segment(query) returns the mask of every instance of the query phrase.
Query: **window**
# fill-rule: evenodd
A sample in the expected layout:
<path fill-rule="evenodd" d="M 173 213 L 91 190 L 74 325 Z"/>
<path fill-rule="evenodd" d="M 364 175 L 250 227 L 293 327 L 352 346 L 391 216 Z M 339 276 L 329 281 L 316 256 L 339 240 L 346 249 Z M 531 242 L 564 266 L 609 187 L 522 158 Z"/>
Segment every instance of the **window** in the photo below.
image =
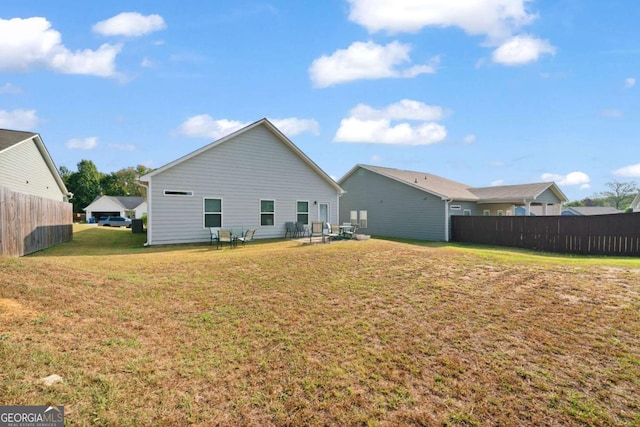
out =
<path fill-rule="evenodd" d="M 367 212 L 366 210 L 362 210 L 359 212 L 360 216 L 360 223 L 359 227 L 362 228 L 367 228 Z"/>
<path fill-rule="evenodd" d="M 497 216 L 502 216 L 504 215 L 504 211 L 502 210 L 497 210 Z"/>
<path fill-rule="evenodd" d="M 483 216 L 490 216 L 491 214 L 490 210 L 483 210 Z"/>
<path fill-rule="evenodd" d="M 356 210 L 352 210 L 351 212 L 350 210 L 350 221 L 351 225 L 357 225 L 358 221 L 358 213 Z"/>
<path fill-rule="evenodd" d="M 217 227 L 222 227 L 222 199 L 204 198 L 204 228 Z"/>
<path fill-rule="evenodd" d="M 513 216 L 513 214 L 512 210 L 507 210 L 506 212 L 506 216 Z"/>
<path fill-rule="evenodd" d="M 307 201 L 297 201 L 297 221 L 306 225 L 309 224 L 309 202 Z"/>
<path fill-rule="evenodd" d="M 260 200 L 260 222 L 261 226 L 273 226 L 275 222 L 274 220 L 275 212 L 275 200 Z"/>
<path fill-rule="evenodd" d="M 164 190 L 164 195 L 167 196 L 193 196 L 193 191 L 172 190 Z"/>
<path fill-rule="evenodd" d="M 464 209 L 463 212 L 463 216 L 471 216 L 471 210 L 469 209 Z"/>

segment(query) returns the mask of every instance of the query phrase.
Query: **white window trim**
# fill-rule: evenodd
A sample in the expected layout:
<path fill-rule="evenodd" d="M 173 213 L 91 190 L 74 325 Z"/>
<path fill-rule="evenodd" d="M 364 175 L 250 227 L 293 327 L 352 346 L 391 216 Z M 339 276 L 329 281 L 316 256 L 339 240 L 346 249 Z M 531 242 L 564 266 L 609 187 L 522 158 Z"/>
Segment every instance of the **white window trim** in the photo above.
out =
<path fill-rule="evenodd" d="M 307 213 L 306 211 L 307 219 L 307 223 L 303 225 L 309 225 L 310 223 L 310 216 L 311 202 L 308 200 L 296 200 L 295 204 L 296 216 L 296 222 L 298 222 L 298 215 L 301 214 L 305 214 L 305 212 L 299 212 L 298 209 L 298 203 L 300 202 L 307 203 Z M 274 211 L 275 209 L 275 200 L 274 202 Z"/>
<path fill-rule="evenodd" d="M 276 199 L 274 198 L 261 198 L 259 202 L 259 216 L 258 220 L 260 225 L 260 227 L 275 227 L 276 223 Z M 263 212 L 262 209 L 262 202 L 265 201 L 269 201 L 273 202 L 273 206 L 274 206 L 273 212 Z M 262 215 L 264 214 L 272 214 L 273 216 L 273 225 L 262 225 Z"/>
<path fill-rule="evenodd" d="M 220 213 L 220 228 L 222 228 L 224 219 L 223 210 L 224 212 L 224 202 L 222 197 L 208 196 L 207 197 L 203 197 L 203 205 L 202 203 L 203 211 L 203 228 L 206 229 L 213 228 L 217 228 L 215 227 L 206 227 L 205 220 L 205 216 L 207 213 L 212 214 L 218 214 L 215 212 L 207 212 L 205 209 L 205 205 L 206 205 L 205 201 L 208 199 L 213 200 L 220 200 L 220 204 L 221 208 Z"/>

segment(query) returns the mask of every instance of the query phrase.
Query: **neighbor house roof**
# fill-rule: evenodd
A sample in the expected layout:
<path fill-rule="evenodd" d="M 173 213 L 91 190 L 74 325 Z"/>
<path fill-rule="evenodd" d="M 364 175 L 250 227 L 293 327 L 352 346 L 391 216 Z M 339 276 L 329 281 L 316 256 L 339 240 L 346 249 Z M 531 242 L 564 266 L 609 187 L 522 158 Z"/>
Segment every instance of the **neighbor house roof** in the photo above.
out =
<path fill-rule="evenodd" d="M 144 202 L 144 198 L 140 196 L 97 196 L 90 204 L 82 210 L 87 210 L 88 208 L 99 200 L 106 199 L 116 205 L 118 205 L 127 210 L 132 210 L 136 208 Z"/>
<path fill-rule="evenodd" d="M 489 203 L 517 203 L 526 200 L 534 200 L 545 191 L 550 188 L 559 199 L 563 202 L 568 200 L 554 182 L 487 187 L 473 187 L 432 174 L 421 172 L 358 164 L 347 173 L 339 182 L 341 184 L 358 169 L 362 168 L 387 177 L 443 198 L 459 201 L 471 201 Z"/>
<path fill-rule="evenodd" d="M 589 207 L 567 207 L 564 211 L 568 211 L 576 215 L 588 216 L 595 215 L 601 215 L 616 214 L 624 212 L 613 207 L 601 207 L 591 206 Z"/>
<path fill-rule="evenodd" d="M 359 168 L 365 169 L 422 190 L 445 199 L 453 199 L 460 200 L 477 201 L 478 197 L 469 191 L 469 186 L 435 175 L 427 173 L 376 166 L 358 164 L 347 173 L 338 183 L 342 183 Z"/>
<path fill-rule="evenodd" d="M 59 172 L 39 134 L 31 132 L 4 129 L 0 129 L 0 153 L 1 153 L 15 146 L 30 140 L 34 141 L 38 150 L 42 156 L 57 184 L 64 195 L 71 197 L 72 193 L 69 192 L 60 176 Z"/>
<path fill-rule="evenodd" d="M 568 200 L 554 182 L 543 182 L 537 183 L 513 185 L 485 187 L 470 188 L 470 191 L 478 197 L 483 202 L 505 202 L 509 203 L 522 202 L 523 199 L 530 200 L 535 200 L 545 191 L 550 188 L 558 198 L 563 202 Z"/>
<path fill-rule="evenodd" d="M 269 130 L 290 149 L 299 157 L 313 170 L 317 173 L 338 192 L 342 195 L 343 191 L 339 185 L 314 162 L 307 156 L 290 140 L 277 128 L 267 119 L 263 118 L 245 127 L 234 132 L 182 157 L 140 177 L 140 181 L 144 182 L 148 182 L 150 178 L 198 155 L 230 140 L 246 132 L 259 126 L 264 126 Z"/>
<path fill-rule="evenodd" d="M 0 129 L 0 152 L 10 147 L 31 138 L 38 135 L 36 133 L 30 132 L 10 130 L 4 129 Z"/>

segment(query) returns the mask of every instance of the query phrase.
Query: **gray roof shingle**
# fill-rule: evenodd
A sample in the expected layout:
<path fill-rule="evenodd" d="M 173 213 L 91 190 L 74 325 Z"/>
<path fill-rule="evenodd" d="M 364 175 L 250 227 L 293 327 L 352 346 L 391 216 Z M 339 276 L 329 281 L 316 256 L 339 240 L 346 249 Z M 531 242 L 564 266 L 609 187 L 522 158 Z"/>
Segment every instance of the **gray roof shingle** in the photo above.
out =
<path fill-rule="evenodd" d="M 32 132 L 16 131 L 14 130 L 0 129 L 0 152 L 12 146 L 35 136 L 37 135 Z"/>

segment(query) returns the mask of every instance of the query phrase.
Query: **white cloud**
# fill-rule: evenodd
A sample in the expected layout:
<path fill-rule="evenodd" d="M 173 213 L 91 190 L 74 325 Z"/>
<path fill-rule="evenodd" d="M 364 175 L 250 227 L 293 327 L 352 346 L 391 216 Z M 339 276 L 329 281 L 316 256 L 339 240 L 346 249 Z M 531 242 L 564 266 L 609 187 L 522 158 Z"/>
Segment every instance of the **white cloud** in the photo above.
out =
<path fill-rule="evenodd" d="M 497 160 L 496 160 L 489 162 L 489 167 L 494 168 L 502 168 L 506 166 L 505 162 Z"/>
<path fill-rule="evenodd" d="M 546 173 L 542 174 L 541 179 L 546 182 L 551 181 L 555 182 L 559 185 L 570 186 L 580 186 L 579 189 L 586 189 L 590 188 L 590 177 L 586 173 L 578 171 L 574 171 L 569 173 L 565 175 L 550 173 Z"/>
<path fill-rule="evenodd" d="M 317 121 L 312 119 L 285 118 L 287 119 L 269 119 L 273 125 L 274 125 L 283 133 L 288 136 L 294 136 L 304 132 L 310 132 L 316 135 L 320 134 L 319 133 L 319 125 Z"/>
<path fill-rule="evenodd" d="M 13 111 L 0 110 L 0 128 L 26 131 L 27 130 L 31 130 L 38 124 L 39 120 L 36 114 L 36 110 L 26 110 L 18 109 Z"/>
<path fill-rule="evenodd" d="M 621 117 L 623 114 L 621 110 L 613 108 L 609 109 L 605 109 L 601 111 L 601 115 L 604 117 L 613 118 Z"/>
<path fill-rule="evenodd" d="M 80 138 L 68 140 L 65 144 L 66 148 L 72 149 L 91 150 L 96 148 L 98 144 L 98 137 L 86 137 L 88 138 L 78 139 Z"/>
<path fill-rule="evenodd" d="M 8 20 L 0 19 L 0 70 L 26 72 L 33 68 L 44 67 L 60 73 L 94 75 L 104 77 L 115 76 L 115 58 L 121 49 L 121 45 L 104 44 L 97 50 L 88 49 L 72 52 L 61 43 L 61 34 L 52 28 L 48 20 L 41 17 L 32 17 L 27 19 L 15 18 Z"/>
<path fill-rule="evenodd" d="M 625 87 L 627 88 L 631 88 L 635 86 L 636 82 L 636 78 L 630 77 L 626 79 L 625 80 Z"/>
<path fill-rule="evenodd" d="M 554 55 L 556 51 L 555 47 L 551 45 L 548 41 L 529 36 L 524 35 L 513 37 L 502 44 L 493 52 L 492 57 L 493 61 L 500 64 L 512 66 L 523 65 L 538 60 L 541 55 L 546 54 Z"/>
<path fill-rule="evenodd" d="M 351 5 L 349 19 L 363 26 L 370 32 L 385 31 L 393 33 L 406 32 L 415 33 L 426 27 L 457 27 L 472 35 L 485 35 L 491 39 L 504 39 L 520 28 L 532 22 L 537 16 L 526 11 L 525 4 L 530 0 L 483 0 L 461 1 L 433 0 L 348 0 Z"/>
<path fill-rule="evenodd" d="M 180 134 L 190 137 L 195 137 L 210 138 L 215 140 L 232 133 L 248 125 L 249 123 L 225 119 L 215 120 L 207 114 L 203 114 L 189 117 L 178 127 L 177 132 Z"/>
<path fill-rule="evenodd" d="M 446 138 L 446 128 L 440 124 L 433 122 L 442 118 L 444 114 L 442 107 L 432 106 L 416 101 L 404 99 L 383 109 L 376 109 L 364 104 L 359 104 L 349 112 L 349 117 L 341 120 L 340 126 L 334 138 L 334 142 L 367 143 L 402 145 L 428 145 L 440 142 Z M 419 121 L 415 124 L 406 122 L 392 123 L 403 120 Z"/>
<path fill-rule="evenodd" d="M 471 144 L 475 142 L 476 140 L 476 135 L 474 134 L 468 134 L 463 138 L 463 142 L 466 144 Z"/>
<path fill-rule="evenodd" d="M 17 94 L 22 92 L 21 88 L 10 83 L 7 83 L 2 86 L 0 86 L 0 94 L 5 94 L 3 93 L 10 94 Z"/>
<path fill-rule="evenodd" d="M 504 180 L 502 179 L 497 179 L 499 180 L 495 180 L 490 183 L 490 186 L 500 186 L 504 185 Z"/>
<path fill-rule="evenodd" d="M 314 60 L 309 68 L 310 78 L 314 86 L 322 88 L 351 81 L 364 79 L 399 78 L 412 78 L 418 75 L 428 73 L 435 73 L 439 61 L 438 57 L 433 58 L 430 64 L 417 65 L 404 69 L 397 69 L 402 64 L 410 62 L 409 52 L 412 46 L 395 41 L 383 46 L 370 41 L 368 42 L 354 42 L 346 49 L 340 49 L 329 56 L 322 56 Z"/>
<path fill-rule="evenodd" d="M 215 120 L 207 114 L 202 114 L 188 118 L 175 130 L 179 134 L 191 137 L 196 137 L 209 138 L 216 140 L 232 133 L 251 124 L 251 122 L 244 122 L 233 120 L 223 119 Z M 305 132 L 311 132 L 318 135 L 319 127 L 317 121 L 310 119 L 286 118 L 284 119 L 269 119 L 278 129 L 288 136 L 293 136 Z"/>
<path fill-rule="evenodd" d="M 154 64 L 151 60 L 146 57 L 144 57 L 140 64 L 141 67 L 146 68 L 151 68 L 155 65 Z"/>
<path fill-rule="evenodd" d="M 458 28 L 470 35 L 486 37 L 485 46 L 500 46 L 493 54 L 493 61 L 506 65 L 521 65 L 537 60 L 544 54 L 555 54 L 555 48 L 547 41 L 524 35 L 514 37 L 526 26 L 530 24 L 537 18 L 537 14 L 527 11 L 526 5 L 532 0 L 476 0 L 458 1 L 436 0 L 348 0 L 351 5 L 349 19 L 361 25 L 371 32 L 385 31 L 391 33 L 416 33 L 427 27 L 443 28 L 452 27 Z M 483 62 L 477 62 L 476 68 L 482 66 Z"/>
<path fill-rule="evenodd" d="M 378 155 L 372 155 L 369 160 L 370 163 L 373 164 L 378 164 L 382 163 L 384 159 L 382 156 Z"/>
<path fill-rule="evenodd" d="M 640 178 L 640 163 L 632 165 L 631 165 L 620 168 L 613 171 L 612 174 L 616 176 L 623 177 L 627 177 Z"/>
<path fill-rule="evenodd" d="M 443 119 L 445 113 L 443 107 L 428 105 L 422 102 L 407 99 L 403 99 L 398 102 L 392 104 L 381 110 L 376 109 L 364 104 L 359 104 L 350 111 L 350 116 L 362 119 L 383 119 L 400 120 L 404 119 L 409 120 L 436 121 Z"/>
<path fill-rule="evenodd" d="M 119 36 L 133 37 L 145 35 L 157 31 L 166 29 L 166 25 L 164 20 L 160 15 L 154 14 L 146 16 L 136 12 L 125 12 L 117 15 L 106 20 L 96 23 L 92 28 L 94 32 L 107 36 Z"/>

